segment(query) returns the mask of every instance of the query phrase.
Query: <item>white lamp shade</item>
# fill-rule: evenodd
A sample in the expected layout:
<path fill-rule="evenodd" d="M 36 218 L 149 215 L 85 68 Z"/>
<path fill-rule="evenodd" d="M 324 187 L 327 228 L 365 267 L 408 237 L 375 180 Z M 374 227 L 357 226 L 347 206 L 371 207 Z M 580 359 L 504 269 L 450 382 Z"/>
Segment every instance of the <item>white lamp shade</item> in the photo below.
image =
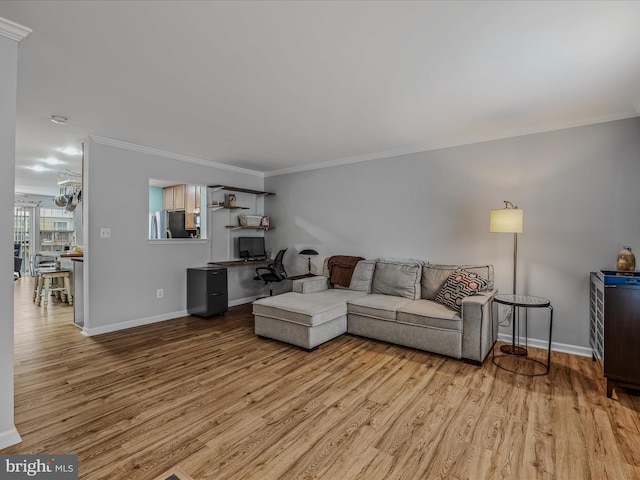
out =
<path fill-rule="evenodd" d="M 523 233 L 523 210 L 517 209 L 512 209 L 504 208 L 506 209 L 491 210 L 490 219 L 490 232 L 509 233 Z"/>

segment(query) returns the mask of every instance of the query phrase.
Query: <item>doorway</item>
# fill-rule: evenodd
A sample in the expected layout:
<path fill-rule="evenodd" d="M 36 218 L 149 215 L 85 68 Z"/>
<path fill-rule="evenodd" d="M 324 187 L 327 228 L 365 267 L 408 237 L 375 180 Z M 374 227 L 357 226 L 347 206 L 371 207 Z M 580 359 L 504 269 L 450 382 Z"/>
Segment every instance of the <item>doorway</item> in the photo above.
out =
<path fill-rule="evenodd" d="M 14 273 L 18 273 L 20 277 L 29 271 L 30 248 L 33 243 L 32 235 L 35 230 L 35 216 L 36 206 L 26 205 L 20 205 L 16 204 L 14 208 Z"/>

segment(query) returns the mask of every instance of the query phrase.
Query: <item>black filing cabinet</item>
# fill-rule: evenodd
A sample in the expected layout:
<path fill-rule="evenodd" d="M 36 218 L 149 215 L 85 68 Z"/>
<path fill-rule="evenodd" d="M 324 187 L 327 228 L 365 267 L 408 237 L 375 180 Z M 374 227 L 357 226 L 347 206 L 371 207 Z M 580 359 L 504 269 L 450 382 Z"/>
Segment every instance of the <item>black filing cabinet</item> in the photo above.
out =
<path fill-rule="evenodd" d="M 190 314 L 204 317 L 208 317 L 226 312 L 228 308 L 227 268 L 219 266 L 206 266 L 208 267 L 190 268 L 187 269 L 187 309 Z"/>

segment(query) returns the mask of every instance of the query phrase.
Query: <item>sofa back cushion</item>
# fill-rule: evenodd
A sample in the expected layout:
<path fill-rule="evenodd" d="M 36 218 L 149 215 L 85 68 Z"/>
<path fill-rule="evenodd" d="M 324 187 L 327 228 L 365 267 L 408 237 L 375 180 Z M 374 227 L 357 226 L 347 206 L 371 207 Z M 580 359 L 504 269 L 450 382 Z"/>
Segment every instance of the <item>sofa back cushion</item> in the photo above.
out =
<path fill-rule="evenodd" d="M 376 261 L 372 284 L 371 293 L 378 294 L 390 295 L 412 299 L 418 299 L 420 295 L 421 267 L 423 266 L 419 263 L 407 263 L 384 260 Z"/>
<path fill-rule="evenodd" d="M 422 269 L 421 290 L 421 299 L 434 300 L 444 284 L 451 274 L 457 270 L 462 269 L 476 273 L 481 277 L 487 280 L 487 290 L 493 289 L 494 279 L 493 265 L 451 265 L 425 264 Z"/>
<path fill-rule="evenodd" d="M 349 287 L 350 290 L 357 291 L 362 291 L 367 293 L 371 293 L 371 288 L 375 265 L 375 261 L 371 260 L 361 260 L 355 266 Z"/>

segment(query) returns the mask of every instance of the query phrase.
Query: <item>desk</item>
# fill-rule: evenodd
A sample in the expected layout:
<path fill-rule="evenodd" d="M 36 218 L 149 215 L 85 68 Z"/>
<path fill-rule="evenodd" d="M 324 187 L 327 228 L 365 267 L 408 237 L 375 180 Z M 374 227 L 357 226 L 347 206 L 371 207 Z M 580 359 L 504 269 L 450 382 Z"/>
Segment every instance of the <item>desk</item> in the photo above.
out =
<path fill-rule="evenodd" d="M 208 264 L 213 266 L 218 265 L 228 267 L 226 266 L 234 267 L 232 266 L 253 265 L 259 265 L 273 263 L 273 259 L 265 259 L 263 260 L 238 260 L 226 261 L 208 262 Z"/>
<path fill-rule="evenodd" d="M 494 302 L 512 307 L 513 311 L 512 322 L 513 327 L 512 334 L 512 344 L 501 345 L 500 350 L 503 354 L 495 355 L 495 346 L 492 350 L 492 360 L 495 365 L 505 370 L 515 373 L 531 376 L 545 375 L 549 372 L 552 336 L 553 310 L 549 300 L 544 298 L 526 295 L 512 294 L 494 295 Z M 527 309 L 531 308 L 547 308 L 549 311 L 549 331 L 547 360 L 546 364 L 538 360 L 528 356 L 528 328 Z M 499 364 L 498 359 L 507 357 L 521 358 L 542 365 L 545 369 L 544 373 L 528 373 L 511 369 Z M 520 343 L 520 317 L 519 313 L 520 309 L 525 309 L 525 343 L 524 348 Z"/>

